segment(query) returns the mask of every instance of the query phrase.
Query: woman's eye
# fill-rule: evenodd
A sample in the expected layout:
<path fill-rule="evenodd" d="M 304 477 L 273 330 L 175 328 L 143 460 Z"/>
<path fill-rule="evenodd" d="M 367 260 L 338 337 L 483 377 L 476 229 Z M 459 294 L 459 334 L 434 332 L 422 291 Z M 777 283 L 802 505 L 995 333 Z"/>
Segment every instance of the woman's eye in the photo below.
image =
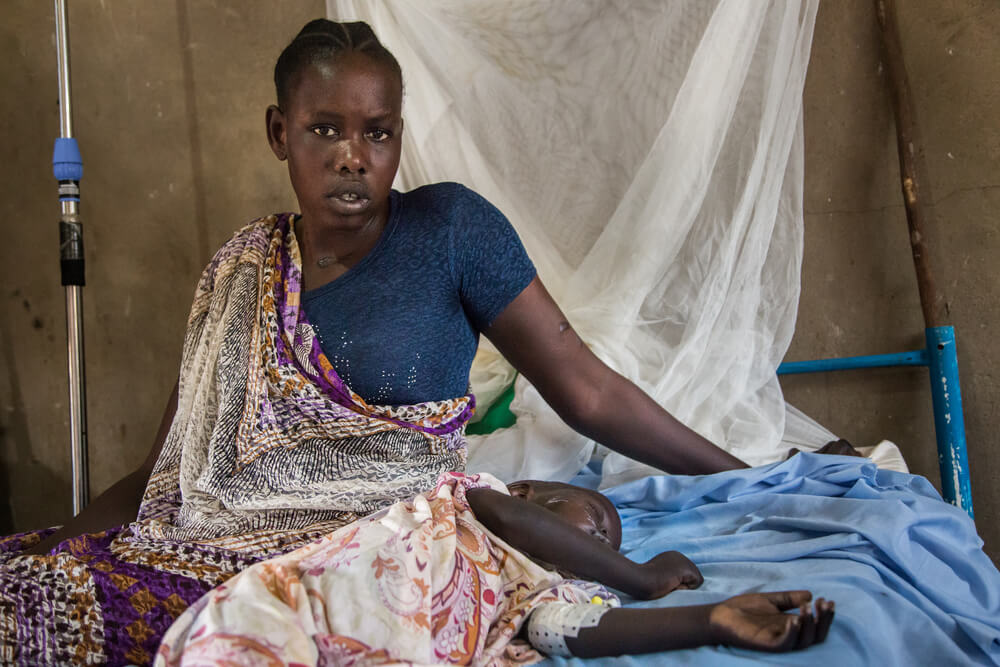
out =
<path fill-rule="evenodd" d="M 391 135 L 387 131 L 380 129 L 374 129 L 367 132 L 367 134 L 369 139 L 377 142 L 381 142 L 387 140 Z"/>
<path fill-rule="evenodd" d="M 317 134 L 318 136 L 327 137 L 334 136 L 336 133 L 336 128 L 329 126 L 317 126 L 312 129 L 313 133 Z"/>

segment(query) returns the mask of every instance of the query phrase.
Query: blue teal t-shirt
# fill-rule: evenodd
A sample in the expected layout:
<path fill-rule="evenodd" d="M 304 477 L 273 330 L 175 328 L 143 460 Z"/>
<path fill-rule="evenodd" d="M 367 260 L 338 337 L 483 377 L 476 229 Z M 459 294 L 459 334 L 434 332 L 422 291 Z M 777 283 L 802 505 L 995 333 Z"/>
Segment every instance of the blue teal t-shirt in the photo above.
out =
<path fill-rule="evenodd" d="M 378 243 L 359 263 L 330 283 L 303 294 L 303 304 L 308 319 L 318 333 L 322 349 L 343 381 L 369 403 L 398 405 L 453 398 L 467 393 L 471 364 L 477 348 L 479 335 L 534 278 L 536 271 L 513 227 L 500 211 L 476 193 L 457 183 L 438 183 L 404 193 L 391 191 L 389 219 Z"/>

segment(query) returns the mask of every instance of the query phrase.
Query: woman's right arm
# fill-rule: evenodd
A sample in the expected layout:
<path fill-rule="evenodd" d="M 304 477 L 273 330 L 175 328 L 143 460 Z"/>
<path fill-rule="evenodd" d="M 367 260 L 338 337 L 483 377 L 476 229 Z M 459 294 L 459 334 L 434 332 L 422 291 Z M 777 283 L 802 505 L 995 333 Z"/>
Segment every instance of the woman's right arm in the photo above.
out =
<path fill-rule="evenodd" d="M 178 387 L 176 382 L 162 418 L 154 443 L 146 459 L 140 467 L 120 480 L 91 502 L 82 511 L 49 537 L 25 552 L 27 554 L 44 555 L 63 540 L 84 534 L 101 532 L 107 529 L 134 521 L 137 516 L 145 488 L 164 443 L 175 415 L 177 405 Z"/>

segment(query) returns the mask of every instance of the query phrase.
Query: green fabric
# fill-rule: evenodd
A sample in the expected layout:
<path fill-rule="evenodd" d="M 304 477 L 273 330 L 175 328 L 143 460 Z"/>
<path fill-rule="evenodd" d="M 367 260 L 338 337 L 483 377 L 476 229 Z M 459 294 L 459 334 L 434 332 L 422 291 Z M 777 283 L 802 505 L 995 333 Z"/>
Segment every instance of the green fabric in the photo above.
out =
<path fill-rule="evenodd" d="M 466 433 L 470 435 L 482 435 L 494 432 L 499 429 L 512 426 L 516 421 L 516 417 L 510 410 L 510 405 L 514 397 L 514 384 L 512 383 L 489 407 L 481 420 L 471 423 L 467 426 Z"/>

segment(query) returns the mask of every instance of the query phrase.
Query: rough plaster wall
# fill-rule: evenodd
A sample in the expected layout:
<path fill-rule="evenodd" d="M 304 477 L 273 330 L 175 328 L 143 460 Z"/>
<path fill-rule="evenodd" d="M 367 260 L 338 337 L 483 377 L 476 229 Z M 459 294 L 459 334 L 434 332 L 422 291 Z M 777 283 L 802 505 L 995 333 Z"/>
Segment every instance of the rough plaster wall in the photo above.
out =
<path fill-rule="evenodd" d="M 820 4 L 805 95 L 806 170 L 805 181 L 805 251 L 797 330 L 786 358 L 792 360 L 898 352 L 923 348 L 923 324 L 900 189 L 894 127 L 872 1 L 868 0 L 826 0 Z M 930 0 L 898 1 L 901 36 L 930 183 L 922 184 L 932 223 L 927 230 L 938 287 L 947 297 L 956 331 L 977 527 L 994 562 L 1000 555 L 1000 452 L 996 433 L 1000 348 L 996 345 L 1000 275 L 995 261 L 1000 244 L 1000 8 L 994 1 L 937 2 Z M 840 435 L 863 445 L 887 438 L 899 444 L 912 470 L 940 484 L 927 370 L 920 368 L 898 368 L 784 377 L 782 383 L 787 399 Z"/>
<path fill-rule="evenodd" d="M 237 228 L 262 213 L 296 208 L 284 167 L 272 156 L 264 138 L 264 110 L 273 100 L 272 68 L 279 51 L 307 20 L 326 14 L 322 0 L 270 2 L 74 0 L 70 5 L 74 127 L 85 163 L 82 207 L 88 280 L 84 295 L 91 489 L 94 496 L 138 465 L 148 452 L 178 367 L 184 326 L 196 279 L 213 252 Z M 58 523 L 71 513 L 63 292 L 58 275 L 58 204 L 50 166 L 52 142 L 59 129 L 52 2 L 20 0 L 5 5 L 0 28 L 0 66 L 6 90 L 0 98 L 5 157 L 0 166 L 0 207 L 6 235 L 0 254 L 3 275 L 0 305 L 0 498 L 0 533 Z"/>
<path fill-rule="evenodd" d="M 74 0 L 71 9 L 75 126 L 85 161 L 83 210 L 88 271 L 85 306 L 92 491 L 97 494 L 140 463 L 148 449 L 177 368 L 184 323 L 195 279 L 211 253 L 235 228 L 256 215 L 295 206 L 283 168 L 270 154 L 263 137 L 263 108 L 272 101 L 271 67 L 282 46 L 307 19 L 324 14 L 323 1 L 130 3 L 124 0 Z M 788 359 L 899 351 L 921 347 L 922 327 L 899 194 L 892 123 L 885 95 L 872 6 L 868 0 L 825 0 L 820 9 L 806 94 L 806 251 L 799 323 Z M 0 28 L 0 66 L 7 91 L 0 99 L 7 158 L 0 165 L 0 209 L 7 224 L 0 255 L 0 498 L 0 533 L 60 522 L 70 511 L 63 296 L 57 269 L 57 207 L 49 161 L 58 122 L 51 3 L 17 0 L 7 6 Z M 994 437 L 997 350 L 991 343 L 1000 277 L 991 260 L 998 247 L 997 228 L 1000 83 L 998 79 L 1000 16 L 993 0 L 945 3 L 910 0 L 901 27 L 925 142 L 940 230 L 933 238 L 939 281 L 949 295 L 958 332 L 978 524 L 995 559 L 1000 548 L 997 524 L 999 458 Z M 842 435 L 864 444 L 884 437 L 900 442 L 915 472 L 938 478 L 926 376 L 922 370 L 892 370 L 791 378 L 783 382 L 790 400 Z"/>

